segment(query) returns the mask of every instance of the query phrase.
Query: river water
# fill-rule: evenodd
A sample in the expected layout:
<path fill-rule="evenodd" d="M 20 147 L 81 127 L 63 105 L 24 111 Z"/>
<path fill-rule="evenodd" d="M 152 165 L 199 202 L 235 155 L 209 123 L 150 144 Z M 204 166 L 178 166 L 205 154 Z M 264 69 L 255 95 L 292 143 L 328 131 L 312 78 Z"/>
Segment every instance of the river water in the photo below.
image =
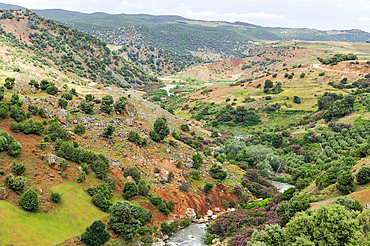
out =
<path fill-rule="evenodd" d="M 170 88 L 171 89 L 176 87 L 176 85 L 168 84 L 164 87 L 160 88 L 161 89 L 166 90 L 169 96 L 172 95 L 174 94 L 170 92 Z"/>
<path fill-rule="evenodd" d="M 170 236 L 168 240 L 167 241 L 168 244 L 173 243 L 177 245 L 178 246 L 200 246 L 204 245 L 202 238 L 203 238 L 206 232 L 206 228 L 207 228 L 206 224 L 191 223 L 190 225 L 180 230 L 174 234 Z M 278 188 L 279 188 L 279 192 L 283 193 L 286 190 L 294 186 L 289 184 L 271 180 L 267 180 L 271 183 Z"/>

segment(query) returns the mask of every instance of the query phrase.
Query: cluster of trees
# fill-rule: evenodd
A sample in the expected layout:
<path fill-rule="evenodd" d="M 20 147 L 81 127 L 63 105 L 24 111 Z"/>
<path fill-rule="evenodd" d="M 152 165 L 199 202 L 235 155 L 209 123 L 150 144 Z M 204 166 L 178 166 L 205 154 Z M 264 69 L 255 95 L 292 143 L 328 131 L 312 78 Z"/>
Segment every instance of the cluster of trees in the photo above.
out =
<path fill-rule="evenodd" d="M 335 65 L 340 62 L 343 61 L 352 60 L 356 60 L 358 59 L 357 56 L 351 53 L 349 54 L 336 54 L 332 57 L 326 59 L 320 58 L 319 60 L 322 64 L 327 65 Z"/>
<path fill-rule="evenodd" d="M 139 146 L 142 146 L 147 144 L 147 141 L 145 137 L 141 137 L 137 132 L 132 130 L 132 131 L 129 132 L 128 136 L 128 140 L 134 143 Z"/>
<path fill-rule="evenodd" d="M 151 194 L 149 198 L 150 202 L 155 206 L 156 206 L 156 208 L 167 216 L 170 212 L 174 210 L 175 207 L 175 203 L 171 200 L 167 202 L 167 200 L 166 199 L 162 199 L 162 197 Z"/>
<path fill-rule="evenodd" d="M 153 130 L 149 132 L 149 135 L 152 140 L 156 142 L 160 142 L 164 140 L 168 135 L 170 132 L 170 130 L 168 126 L 167 125 L 167 119 L 164 117 L 159 117 L 161 118 L 157 118 L 154 124 L 154 126 Z"/>
<path fill-rule="evenodd" d="M 276 83 L 275 87 L 273 83 L 271 80 L 266 80 L 264 86 L 264 90 L 263 88 L 264 93 L 267 93 L 278 94 L 282 92 L 283 92 L 282 85 L 280 82 L 276 82 Z"/>
<path fill-rule="evenodd" d="M 5 131 L 0 131 L 0 151 L 7 151 L 7 154 L 14 157 L 18 156 L 22 151 L 22 147 L 20 143 L 16 141 L 15 141 L 14 137 L 7 132 Z"/>

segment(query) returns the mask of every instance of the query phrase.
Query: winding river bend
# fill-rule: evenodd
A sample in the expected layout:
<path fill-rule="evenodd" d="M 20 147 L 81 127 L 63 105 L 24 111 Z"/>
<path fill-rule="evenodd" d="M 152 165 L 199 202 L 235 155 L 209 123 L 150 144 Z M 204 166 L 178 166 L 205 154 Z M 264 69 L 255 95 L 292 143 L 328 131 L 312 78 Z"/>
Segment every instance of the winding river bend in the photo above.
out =
<path fill-rule="evenodd" d="M 178 246 L 200 246 L 204 245 L 202 238 L 203 238 L 206 232 L 206 228 L 207 228 L 206 224 L 191 223 L 190 225 L 180 230 L 174 234 L 170 236 L 166 243 L 170 244 L 172 243 Z M 289 184 L 271 180 L 268 181 L 271 183 L 279 189 L 279 192 L 283 193 L 283 192 L 291 187 L 295 187 L 294 186 Z"/>

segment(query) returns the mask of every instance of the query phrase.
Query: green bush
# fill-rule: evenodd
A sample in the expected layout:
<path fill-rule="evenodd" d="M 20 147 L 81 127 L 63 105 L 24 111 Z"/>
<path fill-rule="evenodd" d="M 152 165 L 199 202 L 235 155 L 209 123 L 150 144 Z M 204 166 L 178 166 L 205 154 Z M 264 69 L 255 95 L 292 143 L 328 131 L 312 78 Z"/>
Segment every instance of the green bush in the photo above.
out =
<path fill-rule="evenodd" d="M 135 143 L 136 145 L 141 146 L 145 145 L 147 144 L 147 140 L 144 138 L 140 137 L 140 136 L 137 132 L 132 130 L 132 131 L 129 132 L 128 136 L 128 140 Z"/>
<path fill-rule="evenodd" d="M 25 178 L 22 176 L 18 176 L 16 179 L 12 173 L 9 174 L 5 176 L 5 181 L 9 188 L 13 190 L 18 194 L 19 194 L 24 190 L 26 182 Z"/>
<path fill-rule="evenodd" d="M 26 171 L 27 167 L 23 164 L 22 163 L 18 164 L 14 161 L 12 165 L 12 171 L 18 175 L 21 175 Z"/>
<path fill-rule="evenodd" d="M 26 118 L 26 114 L 23 109 L 19 106 L 15 105 L 12 105 L 10 108 L 10 117 L 17 121 L 18 122 L 19 122 L 25 119 Z"/>
<path fill-rule="evenodd" d="M 0 116 L 2 119 L 6 119 L 8 115 L 9 111 L 9 109 L 8 105 L 4 102 L 0 102 Z"/>
<path fill-rule="evenodd" d="M 202 161 L 203 163 L 203 157 L 202 159 L 201 155 L 197 154 L 194 154 L 192 160 L 193 158 L 193 165 L 192 167 L 196 169 L 199 169 L 201 166 Z"/>
<path fill-rule="evenodd" d="M 58 102 L 60 107 L 64 109 L 66 109 L 68 105 L 68 101 L 66 99 L 62 98 L 60 98 Z"/>
<path fill-rule="evenodd" d="M 284 201 L 289 201 L 294 195 L 295 191 L 296 191 L 294 187 L 292 187 L 284 191 L 282 195 L 280 197 L 279 202 Z"/>
<path fill-rule="evenodd" d="M 83 135 L 85 133 L 86 129 L 86 128 L 83 124 L 79 124 L 74 128 L 74 132 L 79 135 Z"/>
<path fill-rule="evenodd" d="M 63 194 L 56 192 L 52 192 L 51 195 L 51 200 L 55 203 L 60 203 L 62 198 L 62 196 Z"/>
<path fill-rule="evenodd" d="M 87 114 L 93 114 L 94 112 L 94 102 L 89 102 L 85 100 L 82 100 L 80 103 L 80 109 Z"/>
<path fill-rule="evenodd" d="M 301 100 L 299 96 L 294 96 L 293 101 L 294 103 L 299 104 L 301 103 Z"/>
<path fill-rule="evenodd" d="M 131 167 L 133 168 L 129 168 L 125 170 L 123 175 L 126 179 L 129 175 L 130 176 L 137 182 L 141 179 L 141 175 L 137 168 Z"/>
<path fill-rule="evenodd" d="M 99 220 L 93 222 L 93 224 L 89 227 L 87 227 L 85 232 L 81 235 L 81 241 L 88 245 L 96 246 L 103 245 L 110 240 L 111 236 L 105 229 L 105 224 Z"/>
<path fill-rule="evenodd" d="M 138 194 L 139 194 L 143 196 L 147 196 L 150 190 L 150 186 L 146 184 L 147 183 L 143 180 L 139 180 L 138 185 Z"/>
<path fill-rule="evenodd" d="M 115 110 L 120 113 L 124 111 L 127 103 L 127 98 L 125 97 L 120 97 L 118 101 L 115 102 L 113 106 L 114 106 Z"/>
<path fill-rule="evenodd" d="M 133 181 L 126 181 L 123 188 L 122 193 L 124 198 L 128 199 L 132 197 L 134 197 L 138 195 L 138 188 L 135 182 Z"/>
<path fill-rule="evenodd" d="M 204 191 L 207 193 L 211 193 L 210 192 L 214 186 L 212 183 L 206 183 L 204 187 Z"/>
<path fill-rule="evenodd" d="M 46 90 L 47 93 L 51 95 L 56 95 L 58 92 L 59 91 L 57 87 L 53 84 L 52 84 L 48 86 Z"/>
<path fill-rule="evenodd" d="M 350 194 L 350 193 L 355 191 L 354 181 L 354 177 L 351 172 L 350 170 L 346 171 L 342 171 L 344 170 L 338 172 L 337 182 L 336 186 L 339 191 L 344 194 Z"/>
<path fill-rule="evenodd" d="M 108 124 L 108 125 L 105 129 L 104 127 L 103 135 L 104 137 L 109 138 L 112 136 L 114 131 L 115 131 L 115 127 L 111 126 L 113 125 Z"/>
<path fill-rule="evenodd" d="M 15 157 L 19 155 L 22 151 L 22 147 L 20 143 L 18 142 L 12 142 L 8 147 L 8 155 Z"/>
<path fill-rule="evenodd" d="M 213 178 L 221 180 L 225 179 L 227 176 L 227 172 L 222 170 L 222 165 L 214 164 L 213 164 L 210 169 L 210 173 Z"/>
<path fill-rule="evenodd" d="M 237 204 L 235 200 L 231 198 L 229 201 L 229 206 L 233 208 L 234 208 L 238 205 Z"/>
<path fill-rule="evenodd" d="M 61 95 L 61 98 L 63 98 L 67 100 L 72 100 L 73 99 L 73 95 L 67 92 L 63 92 Z"/>
<path fill-rule="evenodd" d="M 181 129 L 186 132 L 189 132 L 189 126 L 187 124 L 183 124 L 182 126 L 181 124 Z"/>
<path fill-rule="evenodd" d="M 363 211 L 363 207 L 359 202 L 358 200 L 355 201 L 345 196 L 340 196 L 332 203 L 334 204 L 338 204 L 343 206 L 348 210 L 353 210 L 362 212 Z"/>
<path fill-rule="evenodd" d="M 20 198 L 19 202 L 21 205 L 25 210 L 34 212 L 38 210 L 39 205 L 38 196 L 37 192 L 32 189 L 28 189 Z"/>
<path fill-rule="evenodd" d="M 15 78 L 9 78 L 9 77 L 5 79 L 5 85 L 4 83 L 5 88 L 7 88 L 9 90 L 13 89 L 13 87 L 15 83 Z"/>
<path fill-rule="evenodd" d="M 357 182 L 361 185 L 366 184 L 370 182 L 370 167 L 362 167 L 356 175 Z"/>
<path fill-rule="evenodd" d="M 170 132 L 170 130 L 168 126 L 167 125 L 167 119 L 164 117 L 159 117 L 161 118 L 157 118 L 154 124 L 154 129 L 151 131 L 149 133 L 151 139 L 156 142 L 160 142 L 164 140 L 164 139 Z"/>
<path fill-rule="evenodd" d="M 101 110 L 101 111 L 106 113 L 109 114 L 112 112 L 113 108 L 112 104 L 113 104 L 114 100 L 113 102 L 113 97 L 109 95 L 105 95 L 107 96 L 102 97 Z"/>

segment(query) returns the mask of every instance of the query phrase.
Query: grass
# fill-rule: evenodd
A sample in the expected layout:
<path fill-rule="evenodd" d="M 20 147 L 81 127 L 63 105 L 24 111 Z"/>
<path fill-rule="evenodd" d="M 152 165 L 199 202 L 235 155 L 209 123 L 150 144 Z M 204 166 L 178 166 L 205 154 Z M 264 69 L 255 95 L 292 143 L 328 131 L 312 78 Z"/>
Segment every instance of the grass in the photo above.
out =
<path fill-rule="evenodd" d="M 84 232 L 85 228 L 89 226 L 96 220 L 104 218 L 108 215 L 100 210 L 91 203 L 91 199 L 76 183 L 70 182 L 53 187 L 52 190 L 55 192 L 63 193 L 62 201 L 53 212 L 45 213 L 41 211 L 34 213 L 27 212 L 4 201 L 0 202 L 0 220 L 1 244 L 26 245 L 48 245 L 63 241 L 67 239 L 75 236 Z"/>

